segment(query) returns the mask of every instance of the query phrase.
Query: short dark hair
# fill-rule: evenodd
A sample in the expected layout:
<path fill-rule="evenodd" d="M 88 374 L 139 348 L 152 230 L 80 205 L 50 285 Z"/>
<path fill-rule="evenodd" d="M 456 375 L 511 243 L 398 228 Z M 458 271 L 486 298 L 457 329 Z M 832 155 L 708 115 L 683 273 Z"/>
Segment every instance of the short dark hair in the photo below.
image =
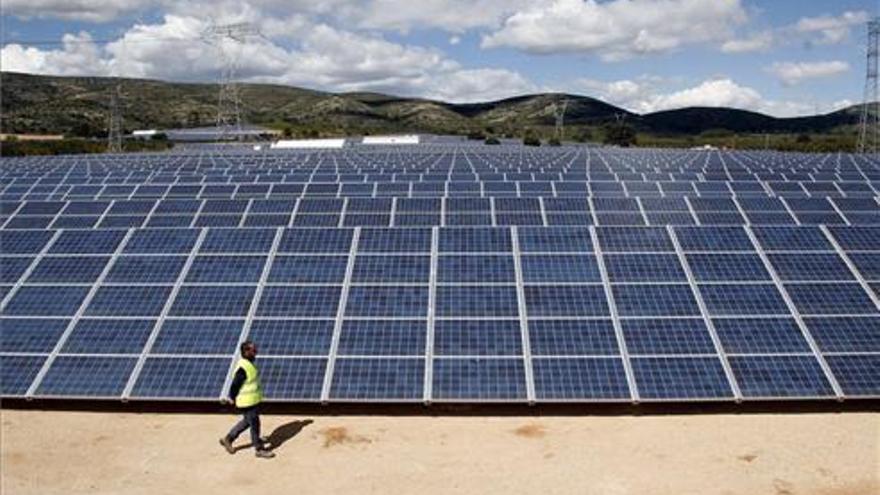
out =
<path fill-rule="evenodd" d="M 248 349 L 253 347 L 254 346 L 254 342 L 250 340 L 244 340 L 240 345 L 240 353 L 243 354 Z"/>

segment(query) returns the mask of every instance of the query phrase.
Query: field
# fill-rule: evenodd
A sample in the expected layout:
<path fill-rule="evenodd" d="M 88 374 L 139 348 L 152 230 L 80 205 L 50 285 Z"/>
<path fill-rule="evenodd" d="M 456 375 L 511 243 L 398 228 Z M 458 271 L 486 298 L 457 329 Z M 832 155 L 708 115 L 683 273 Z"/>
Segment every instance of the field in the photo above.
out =
<path fill-rule="evenodd" d="M 132 414 L 6 410 L 2 411 L 2 493 L 11 495 L 154 494 L 175 492 L 195 495 L 233 492 L 321 494 L 349 493 L 490 494 L 517 494 L 521 493 L 621 495 L 871 495 L 880 491 L 880 417 L 875 413 L 622 416 L 618 417 L 560 416 L 478 417 L 305 416 L 267 415 L 263 417 L 264 432 L 281 443 L 273 460 L 256 459 L 249 448 L 229 457 L 216 442 L 234 420 L 232 415 Z"/>

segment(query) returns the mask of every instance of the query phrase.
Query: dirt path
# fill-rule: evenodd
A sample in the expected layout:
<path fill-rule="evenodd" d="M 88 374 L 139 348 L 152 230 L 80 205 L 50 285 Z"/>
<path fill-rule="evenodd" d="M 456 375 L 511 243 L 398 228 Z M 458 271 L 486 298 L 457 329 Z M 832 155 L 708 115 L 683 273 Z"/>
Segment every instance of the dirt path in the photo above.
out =
<path fill-rule="evenodd" d="M 230 457 L 216 441 L 236 419 L 231 415 L 135 414 L 2 410 L 2 426 L 2 494 L 182 494 L 187 495 L 237 493 L 356 494 L 526 494 L 777 495 L 866 495 L 880 493 L 880 414 L 712 415 L 621 417 L 463 417 L 263 416 L 264 430 L 279 444 L 276 460 L 257 460 L 248 448 Z"/>

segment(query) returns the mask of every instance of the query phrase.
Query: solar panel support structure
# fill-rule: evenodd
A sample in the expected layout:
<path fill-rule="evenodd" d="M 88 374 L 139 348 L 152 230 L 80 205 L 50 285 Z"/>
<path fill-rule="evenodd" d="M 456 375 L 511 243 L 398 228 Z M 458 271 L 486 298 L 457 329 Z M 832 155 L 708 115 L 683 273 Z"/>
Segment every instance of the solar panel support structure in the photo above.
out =
<path fill-rule="evenodd" d="M 256 27 L 250 22 L 217 25 L 213 24 L 206 29 L 203 34 L 204 41 L 217 46 L 223 65 L 219 82 L 218 102 L 216 119 L 217 139 L 222 141 L 229 139 L 240 139 L 242 135 L 241 108 L 241 97 L 236 78 L 240 57 L 240 47 L 246 43 L 249 38 L 260 34 Z"/>
<path fill-rule="evenodd" d="M 867 39 L 866 70 L 864 93 L 859 130 L 857 149 L 858 153 L 877 153 L 880 149 L 880 102 L 878 102 L 878 59 L 880 55 L 880 18 L 875 17 L 868 22 L 867 27 L 868 35 Z"/>

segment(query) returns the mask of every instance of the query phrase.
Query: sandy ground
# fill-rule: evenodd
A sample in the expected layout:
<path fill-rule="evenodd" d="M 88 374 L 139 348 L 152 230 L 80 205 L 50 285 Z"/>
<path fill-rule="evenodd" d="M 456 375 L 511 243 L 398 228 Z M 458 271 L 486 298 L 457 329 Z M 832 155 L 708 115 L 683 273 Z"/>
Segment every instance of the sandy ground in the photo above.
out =
<path fill-rule="evenodd" d="M 264 433 L 275 439 L 277 458 L 269 460 L 256 459 L 248 448 L 229 456 L 216 441 L 237 418 L 231 415 L 103 413 L 2 410 L 2 486 L 2 494 L 163 494 L 288 493 L 305 494 L 370 493 L 393 494 L 537 494 L 560 493 L 585 494 L 864 495 L 880 493 L 880 414 L 865 413 L 550 417 L 507 417 L 263 416 Z"/>

